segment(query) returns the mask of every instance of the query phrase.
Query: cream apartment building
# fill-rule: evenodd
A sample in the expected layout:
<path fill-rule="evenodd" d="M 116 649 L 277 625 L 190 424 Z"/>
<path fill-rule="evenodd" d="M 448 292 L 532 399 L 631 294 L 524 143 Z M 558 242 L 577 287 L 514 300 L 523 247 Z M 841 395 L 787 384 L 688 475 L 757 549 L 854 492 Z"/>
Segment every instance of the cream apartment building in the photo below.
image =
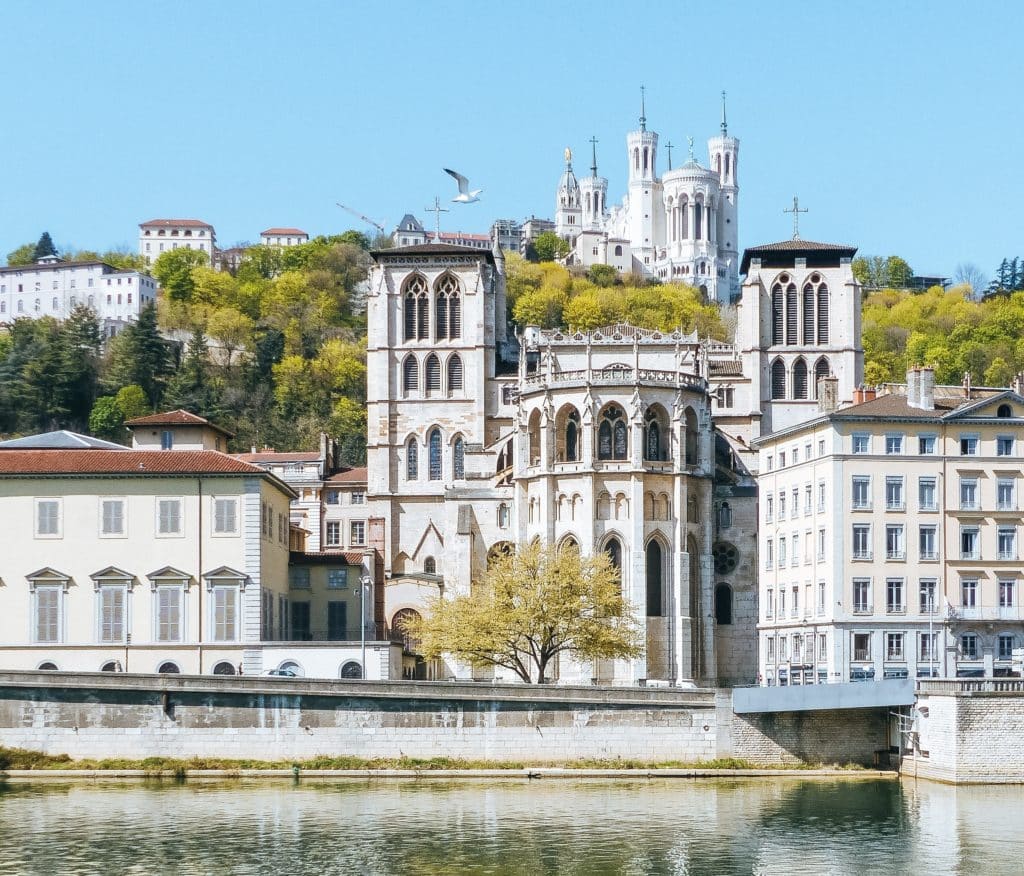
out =
<path fill-rule="evenodd" d="M 1019 673 L 1024 620 L 1020 605 L 1024 563 L 1019 548 L 1021 521 L 1021 450 L 1024 439 L 1024 398 L 1015 390 L 936 386 L 932 369 L 913 369 L 906 385 L 889 385 L 855 396 L 854 404 L 766 436 L 755 442 L 760 462 L 759 492 L 761 523 L 759 657 L 761 682 L 768 685 L 908 677 L 1002 675 Z"/>

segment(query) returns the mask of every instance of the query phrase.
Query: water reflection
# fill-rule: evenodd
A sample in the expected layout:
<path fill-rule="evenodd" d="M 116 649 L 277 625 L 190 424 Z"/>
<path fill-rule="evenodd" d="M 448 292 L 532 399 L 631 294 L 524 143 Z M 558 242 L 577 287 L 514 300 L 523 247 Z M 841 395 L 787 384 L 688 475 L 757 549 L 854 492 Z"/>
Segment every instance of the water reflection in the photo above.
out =
<path fill-rule="evenodd" d="M 0 873 L 220 873 L 315 874 L 327 873 L 732 874 L 1020 872 L 1019 840 L 1024 826 L 1024 788 L 954 788 L 939 785 L 869 781 L 792 780 L 662 780 L 623 782 L 542 780 L 382 782 L 359 781 L 128 783 L 103 782 L 0 784 Z"/>

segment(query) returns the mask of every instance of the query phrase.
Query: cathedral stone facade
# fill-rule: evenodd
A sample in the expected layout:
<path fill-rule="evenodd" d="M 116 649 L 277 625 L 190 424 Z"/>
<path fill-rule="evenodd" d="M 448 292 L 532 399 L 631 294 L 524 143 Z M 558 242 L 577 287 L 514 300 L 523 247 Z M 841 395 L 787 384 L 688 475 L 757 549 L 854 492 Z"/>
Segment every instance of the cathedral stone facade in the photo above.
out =
<path fill-rule="evenodd" d="M 658 176 L 658 133 L 649 130 L 642 110 L 639 129 L 626 135 L 628 177 L 627 193 L 620 205 L 607 206 L 608 180 L 598 175 L 595 141 L 589 175 L 578 179 L 572 167 L 572 152 L 567 149 L 556 196 L 555 232 L 573 244 L 568 263 L 581 265 L 608 264 L 623 272 L 636 272 L 665 281 L 682 281 L 701 289 L 710 300 L 728 303 L 739 296 L 738 203 L 738 139 L 729 135 L 723 107 L 721 134 L 707 140 L 709 165 L 705 168 L 694 158 L 691 139 L 688 161 Z"/>
<path fill-rule="evenodd" d="M 814 417 L 821 405 L 851 396 L 862 365 L 854 342 L 860 294 L 850 270 L 851 249 L 796 240 L 747 251 L 736 344 L 618 324 L 580 334 L 527 326 L 510 338 L 506 320 L 504 263 L 500 253 L 432 243 L 375 252 L 368 296 L 368 509 L 377 522 L 384 563 L 386 619 L 390 624 L 452 593 L 466 593 L 486 575 L 489 558 L 533 539 L 607 553 L 620 571 L 624 592 L 647 638 L 644 657 L 582 664 L 564 658 L 554 671 L 561 683 L 753 684 L 757 669 L 757 497 L 752 439 L 794 417 Z M 473 669 L 448 660 L 415 668 L 418 678 L 474 677 Z M 511 681 L 498 669 L 475 676 Z M 778 306 L 782 307 L 782 336 L 774 335 Z M 785 385 L 776 380 L 779 361 L 785 370 Z M 786 334 L 790 319 L 796 319 L 796 335 Z"/>

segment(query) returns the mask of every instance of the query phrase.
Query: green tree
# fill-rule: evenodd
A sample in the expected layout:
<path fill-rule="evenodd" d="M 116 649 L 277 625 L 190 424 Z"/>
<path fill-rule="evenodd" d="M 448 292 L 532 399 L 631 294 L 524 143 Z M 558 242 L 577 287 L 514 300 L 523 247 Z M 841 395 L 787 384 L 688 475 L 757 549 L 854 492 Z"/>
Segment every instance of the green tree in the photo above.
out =
<path fill-rule="evenodd" d="M 125 420 L 129 420 L 150 414 L 153 410 L 142 387 L 135 384 L 120 387 L 115 397 L 117 404 L 123 415 Z"/>
<path fill-rule="evenodd" d="M 125 431 L 123 425 L 125 418 L 114 396 L 102 396 L 95 401 L 89 416 L 89 431 L 92 435 L 113 441 L 120 441 L 124 439 Z"/>
<path fill-rule="evenodd" d="M 191 302 L 195 286 L 193 269 L 207 265 L 210 259 L 203 250 L 180 248 L 163 252 L 153 265 L 153 275 L 159 282 L 165 295 L 172 300 Z"/>
<path fill-rule="evenodd" d="M 35 244 L 31 243 L 26 243 L 7 254 L 7 266 L 18 266 L 31 264 L 34 262 Z"/>
<path fill-rule="evenodd" d="M 569 252 L 569 243 L 552 231 L 547 231 L 540 234 L 529 243 L 527 255 L 531 261 L 548 262 L 565 255 Z"/>
<path fill-rule="evenodd" d="M 112 340 L 109 346 L 110 363 L 107 375 L 107 384 L 117 388 L 131 384 L 135 384 L 142 388 L 150 405 L 156 407 L 160 400 L 170 367 L 167 345 L 157 329 L 156 310 L 154 303 L 149 303 L 141 309 L 137 322 L 130 324 Z"/>
<path fill-rule="evenodd" d="M 355 230 L 347 230 L 336 237 L 337 242 L 347 244 L 353 245 L 365 251 L 371 250 L 371 242 L 368 236 L 362 232 Z"/>
<path fill-rule="evenodd" d="M 634 657 L 642 653 L 642 636 L 621 591 L 620 575 L 604 552 L 583 556 L 577 549 L 532 543 L 496 557 L 471 593 L 434 600 L 429 615 L 407 625 L 407 634 L 420 641 L 420 650 L 428 660 L 449 654 L 479 667 L 498 666 L 509 669 L 527 684 L 546 681 L 548 665 L 562 652 L 582 661 Z"/>
<path fill-rule="evenodd" d="M 336 401 L 330 418 L 328 432 L 338 438 L 339 462 L 344 465 L 361 466 L 366 464 L 367 430 L 367 415 L 366 406 L 355 399 L 343 396 Z"/>
<path fill-rule="evenodd" d="M 44 257 L 55 256 L 58 254 L 55 246 L 48 231 L 44 231 L 35 246 L 33 253 L 33 260 L 36 261 Z"/>
<path fill-rule="evenodd" d="M 252 342 L 255 329 L 255 323 L 250 317 L 243 313 L 228 307 L 223 307 L 211 313 L 207 325 L 207 331 L 210 337 L 219 342 L 226 355 L 225 364 L 230 368 L 233 362 L 234 354 L 239 350 L 248 349 Z"/>
<path fill-rule="evenodd" d="M 589 269 L 587 273 L 588 278 L 594 285 L 602 287 L 608 287 L 620 282 L 618 271 L 614 266 L 602 264 L 594 264 Z"/>

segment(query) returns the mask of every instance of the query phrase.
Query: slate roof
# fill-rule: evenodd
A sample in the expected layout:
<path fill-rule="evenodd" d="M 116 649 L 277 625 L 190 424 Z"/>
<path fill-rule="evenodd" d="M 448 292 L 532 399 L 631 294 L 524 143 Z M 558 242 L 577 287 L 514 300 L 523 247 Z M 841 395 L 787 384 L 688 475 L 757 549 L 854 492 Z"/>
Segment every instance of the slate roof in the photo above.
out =
<path fill-rule="evenodd" d="M 4 441 L 0 441 L 0 449 L 95 449 L 124 451 L 128 449 L 123 445 L 90 436 L 72 432 L 67 430 L 58 430 Z"/>
<path fill-rule="evenodd" d="M 778 267 L 791 266 L 795 258 L 807 258 L 809 267 L 823 267 L 837 264 L 841 258 L 853 258 L 858 248 L 849 245 L 825 243 L 799 239 L 791 239 L 748 248 L 744 251 L 740 269 L 741 274 L 747 275 L 751 258 L 760 258 L 764 267 Z"/>
<path fill-rule="evenodd" d="M 387 249 L 371 251 L 371 255 L 377 259 L 385 258 L 389 256 L 421 255 L 470 255 L 482 257 L 493 264 L 494 258 L 492 252 L 488 249 L 439 243 L 428 243 L 395 247 Z"/>

